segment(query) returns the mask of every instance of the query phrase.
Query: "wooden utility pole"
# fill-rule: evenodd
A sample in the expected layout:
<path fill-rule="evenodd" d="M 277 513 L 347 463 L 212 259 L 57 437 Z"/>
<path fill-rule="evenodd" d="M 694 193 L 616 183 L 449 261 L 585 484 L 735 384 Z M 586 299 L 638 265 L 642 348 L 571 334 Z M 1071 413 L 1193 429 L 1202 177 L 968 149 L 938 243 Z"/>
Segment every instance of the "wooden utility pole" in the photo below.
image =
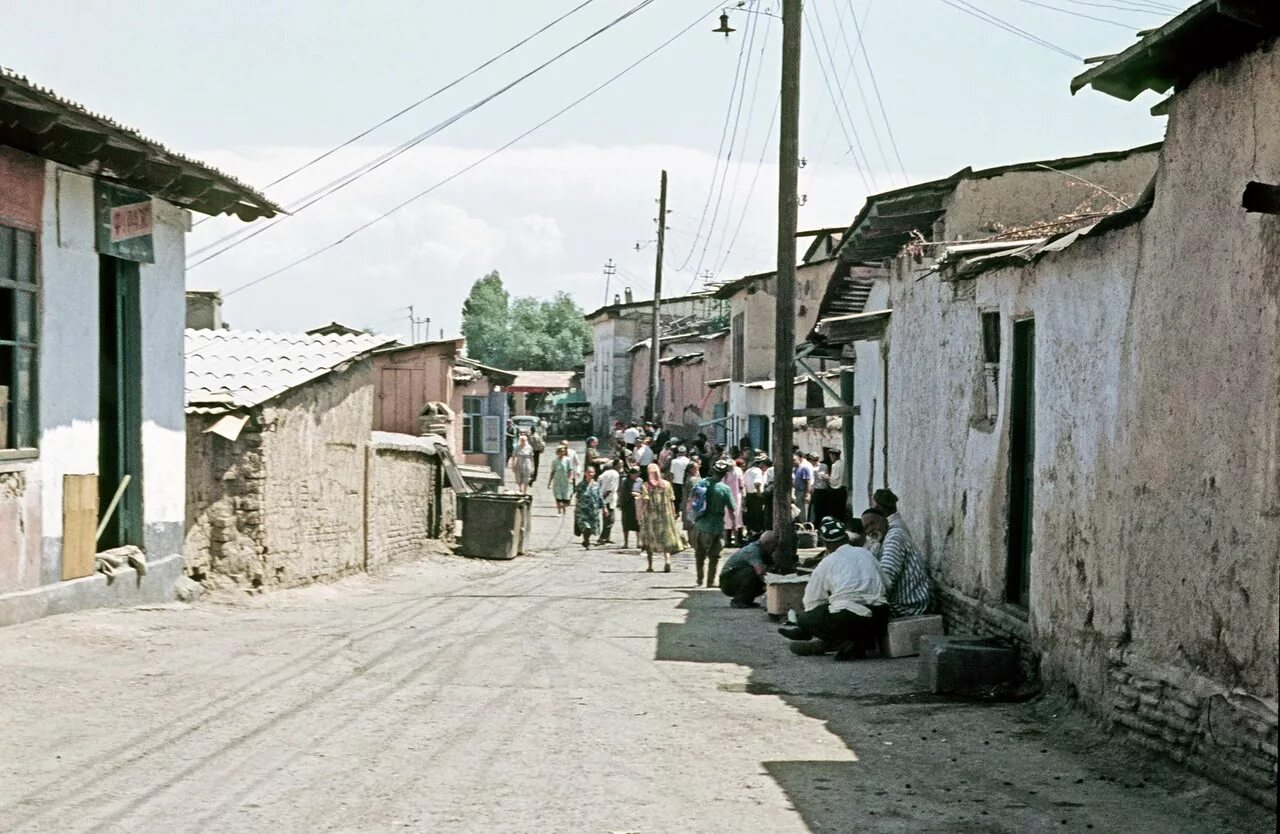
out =
<path fill-rule="evenodd" d="M 773 528 L 779 539 L 775 560 L 776 570 L 781 574 L 793 573 L 796 566 L 795 534 L 792 519 L 792 464 L 795 358 L 795 270 L 798 205 L 800 59 L 801 48 L 802 0 L 782 0 L 782 43 L 777 241 L 774 418 L 772 452 L 776 474 L 773 508 Z"/>
<path fill-rule="evenodd" d="M 665 233 L 665 222 L 667 195 L 667 172 L 663 169 L 661 173 L 657 229 L 655 275 L 650 352 L 650 372 L 646 420 L 657 422 L 659 418 L 660 360 L 661 356 L 660 335 L 660 317 Z"/>

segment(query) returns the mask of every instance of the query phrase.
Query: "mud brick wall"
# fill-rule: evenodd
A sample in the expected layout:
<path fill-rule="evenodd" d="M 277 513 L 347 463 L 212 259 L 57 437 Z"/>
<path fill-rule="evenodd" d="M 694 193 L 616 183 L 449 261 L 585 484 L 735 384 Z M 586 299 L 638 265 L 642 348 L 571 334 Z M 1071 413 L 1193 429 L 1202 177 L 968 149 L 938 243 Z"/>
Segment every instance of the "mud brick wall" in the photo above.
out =
<path fill-rule="evenodd" d="M 1158 663 L 1123 648 L 1109 650 L 1109 691 L 1105 701 L 1106 716 L 1115 728 L 1126 732 L 1135 742 L 1165 755 L 1272 808 L 1276 807 L 1277 771 L 1277 704 L 1223 687 L 1220 683 L 1181 668 Z"/>
<path fill-rule="evenodd" d="M 219 418 L 215 416 L 197 415 L 188 418 L 186 469 L 186 520 L 183 552 L 187 576 L 214 587 L 260 587 L 265 581 L 265 532 L 262 509 L 266 472 L 262 454 L 262 437 L 259 424 L 254 419 L 247 423 L 235 442 L 204 431 Z"/>
<path fill-rule="evenodd" d="M 934 592 L 943 616 L 946 633 L 950 635 L 969 635 L 1004 638 L 1011 645 L 1017 648 L 1022 675 L 1026 681 L 1038 681 L 1040 673 L 1040 653 L 1032 644 L 1030 627 L 1027 620 L 1010 611 L 1008 606 L 1001 604 L 994 605 L 967 596 L 954 589 L 939 585 Z"/>
<path fill-rule="evenodd" d="M 452 531 L 452 492 L 443 488 L 443 474 L 439 457 L 424 449 L 375 443 L 370 445 L 368 455 L 368 516 L 367 569 L 372 570 L 390 564 L 420 559 L 433 550 L 431 541 L 447 537 Z"/>

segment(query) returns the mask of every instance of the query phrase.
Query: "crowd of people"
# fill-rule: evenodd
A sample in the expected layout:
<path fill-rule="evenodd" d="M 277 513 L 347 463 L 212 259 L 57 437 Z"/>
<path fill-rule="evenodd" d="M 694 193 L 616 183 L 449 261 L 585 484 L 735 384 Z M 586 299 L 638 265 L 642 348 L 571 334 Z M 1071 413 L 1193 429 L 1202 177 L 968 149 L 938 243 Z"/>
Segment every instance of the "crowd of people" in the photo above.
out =
<path fill-rule="evenodd" d="M 704 433 L 686 441 L 651 423 L 617 423 L 605 444 L 590 436 L 581 456 L 564 440 L 556 447 L 547 483 L 560 516 L 572 515 L 573 530 L 584 548 L 614 544 L 615 527 L 620 528 L 623 548 L 637 547 L 646 557 L 647 571 L 654 571 L 656 558 L 669 573 L 675 553 L 693 549 L 697 586 L 719 587 L 734 608 L 756 608 L 779 541 L 773 529 L 772 508 L 778 475 L 773 459 L 752 447 L 748 436 L 730 448 L 711 442 Z M 898 497 L 888 489 L 876 490 L 872 505 L 858 517 L 849 517 L 844 464 L 837 449 L 825 449 L 822 456 L 793 449 L 790 477 L 792 523 L 816 522 L 823 549 L 805 589 L 804 611 L 780 629 L 798 655 L 834 654 L 839 659 L 861 658 L 872 648 L 888 619 L 926 614 L 932 604 L 926 562 L 898 511 Z M 537 482 L 545 440 L 537 431 L 519 436 L 509 462 L 522 494 Z M 721 553 L 727 543 L 738 547 L 718 572 Z"/>

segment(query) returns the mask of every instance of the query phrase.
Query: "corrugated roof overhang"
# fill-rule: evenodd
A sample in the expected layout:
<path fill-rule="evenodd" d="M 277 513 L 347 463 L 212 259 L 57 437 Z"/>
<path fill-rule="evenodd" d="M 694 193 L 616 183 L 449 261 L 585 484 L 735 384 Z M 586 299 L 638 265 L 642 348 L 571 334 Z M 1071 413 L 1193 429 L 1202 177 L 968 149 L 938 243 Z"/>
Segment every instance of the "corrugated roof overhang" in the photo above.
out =
<path fill-rule="evenodd" d="M 817 338 L 827 345 L 843 345 L 861 341 L 874 340 L 882 338 L 891 316 L 891 310 L 881 310 L 855 315 L 834 317 L 820 321 L 815 329 Z"/>
<path fill-rule="evenodd" d="M 1073 94 L 1086 86 L 1127 101 L 1148 90 L 1163 94 L 1171 89 L 1182 89 L 1193 79 L 1206 71 L 1225 64 L 1269 38 L 1280 35 L 1280 4 L 1273 0 L 1201 0 L 1121 53 L 1110 57 L 1071 80 Z"/>
<path fill-rule="evenodd" d="M 277 215 L 283 210 L 260 193 L 228 175 L 168 149 L 161 144 L 36 85 L 9 70 L 0 67 L 0 143 L 95 177 L 99 177 L 132 187 L 179 206 L 208 215 L 231 214 L 247 221 Z"/>

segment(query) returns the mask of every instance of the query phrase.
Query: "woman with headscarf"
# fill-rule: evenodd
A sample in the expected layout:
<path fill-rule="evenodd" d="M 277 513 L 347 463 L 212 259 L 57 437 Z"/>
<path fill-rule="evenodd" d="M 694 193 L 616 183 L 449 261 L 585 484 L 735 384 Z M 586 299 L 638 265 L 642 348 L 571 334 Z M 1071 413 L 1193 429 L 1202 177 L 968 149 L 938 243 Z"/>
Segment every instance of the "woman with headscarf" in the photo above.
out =
<path fill-rule="evenodd" d="M 529 486 L 534 476 L 534 453 L 527 434 L 521 432 L 511 458 L 511 466 L 515 480 L 521 494 L 527 494 Z"/>
<path fill-rule="evenodd" d="M 552 490 L 557 509 L 559 515 L 563 516 L 570 505 L 574 492 L 574 485 L 576 481 L 576 472 L 568 455 L 568 449 L 564 446 L 559 446 L 556 451 L 556 458 L 552 465 L 548 485 Z"/>
<path fill-rule="evenodd" d="M 656 553 L 662 553 L 664 557 L 664 572 L 671 572 L 671 555 L 683 549 L 679 529 L 675 516 L 672 486 L 661 477 L 661 473 L 656 464 L 650 464 L 646 471 L 646 477 L 636 498 L 636 504 L 639 527 L 638 539 L 641 549 L 645 552 L 648 562 L 647 572 L 653 572 L 653 558 Z"/>
<path fill-rule="evenodd" d="M 618 502 L 622 520 L 622 530 L 624 538 L 624 548 L 630 548 L 630 536 L 633 532 L 637 534 L 638 544 L 640 527 L 637 515 L 637 494 L 642 485 L 641 470 L 637 467 L 629 467 L 619 489 Z"/>
<path fill-rule="evenodd" d="M 598 533 L 601 527 L 601 512 L 603 508 L 603 501 L 599 486 L 595 478 L 595 469 L 591 466 L 586 466 L 582 478 L 575 490 L 577 500 L 574 519 L 575 533 L 581 535 L 584 549 L 589 549 L 591 536 Z"/>

